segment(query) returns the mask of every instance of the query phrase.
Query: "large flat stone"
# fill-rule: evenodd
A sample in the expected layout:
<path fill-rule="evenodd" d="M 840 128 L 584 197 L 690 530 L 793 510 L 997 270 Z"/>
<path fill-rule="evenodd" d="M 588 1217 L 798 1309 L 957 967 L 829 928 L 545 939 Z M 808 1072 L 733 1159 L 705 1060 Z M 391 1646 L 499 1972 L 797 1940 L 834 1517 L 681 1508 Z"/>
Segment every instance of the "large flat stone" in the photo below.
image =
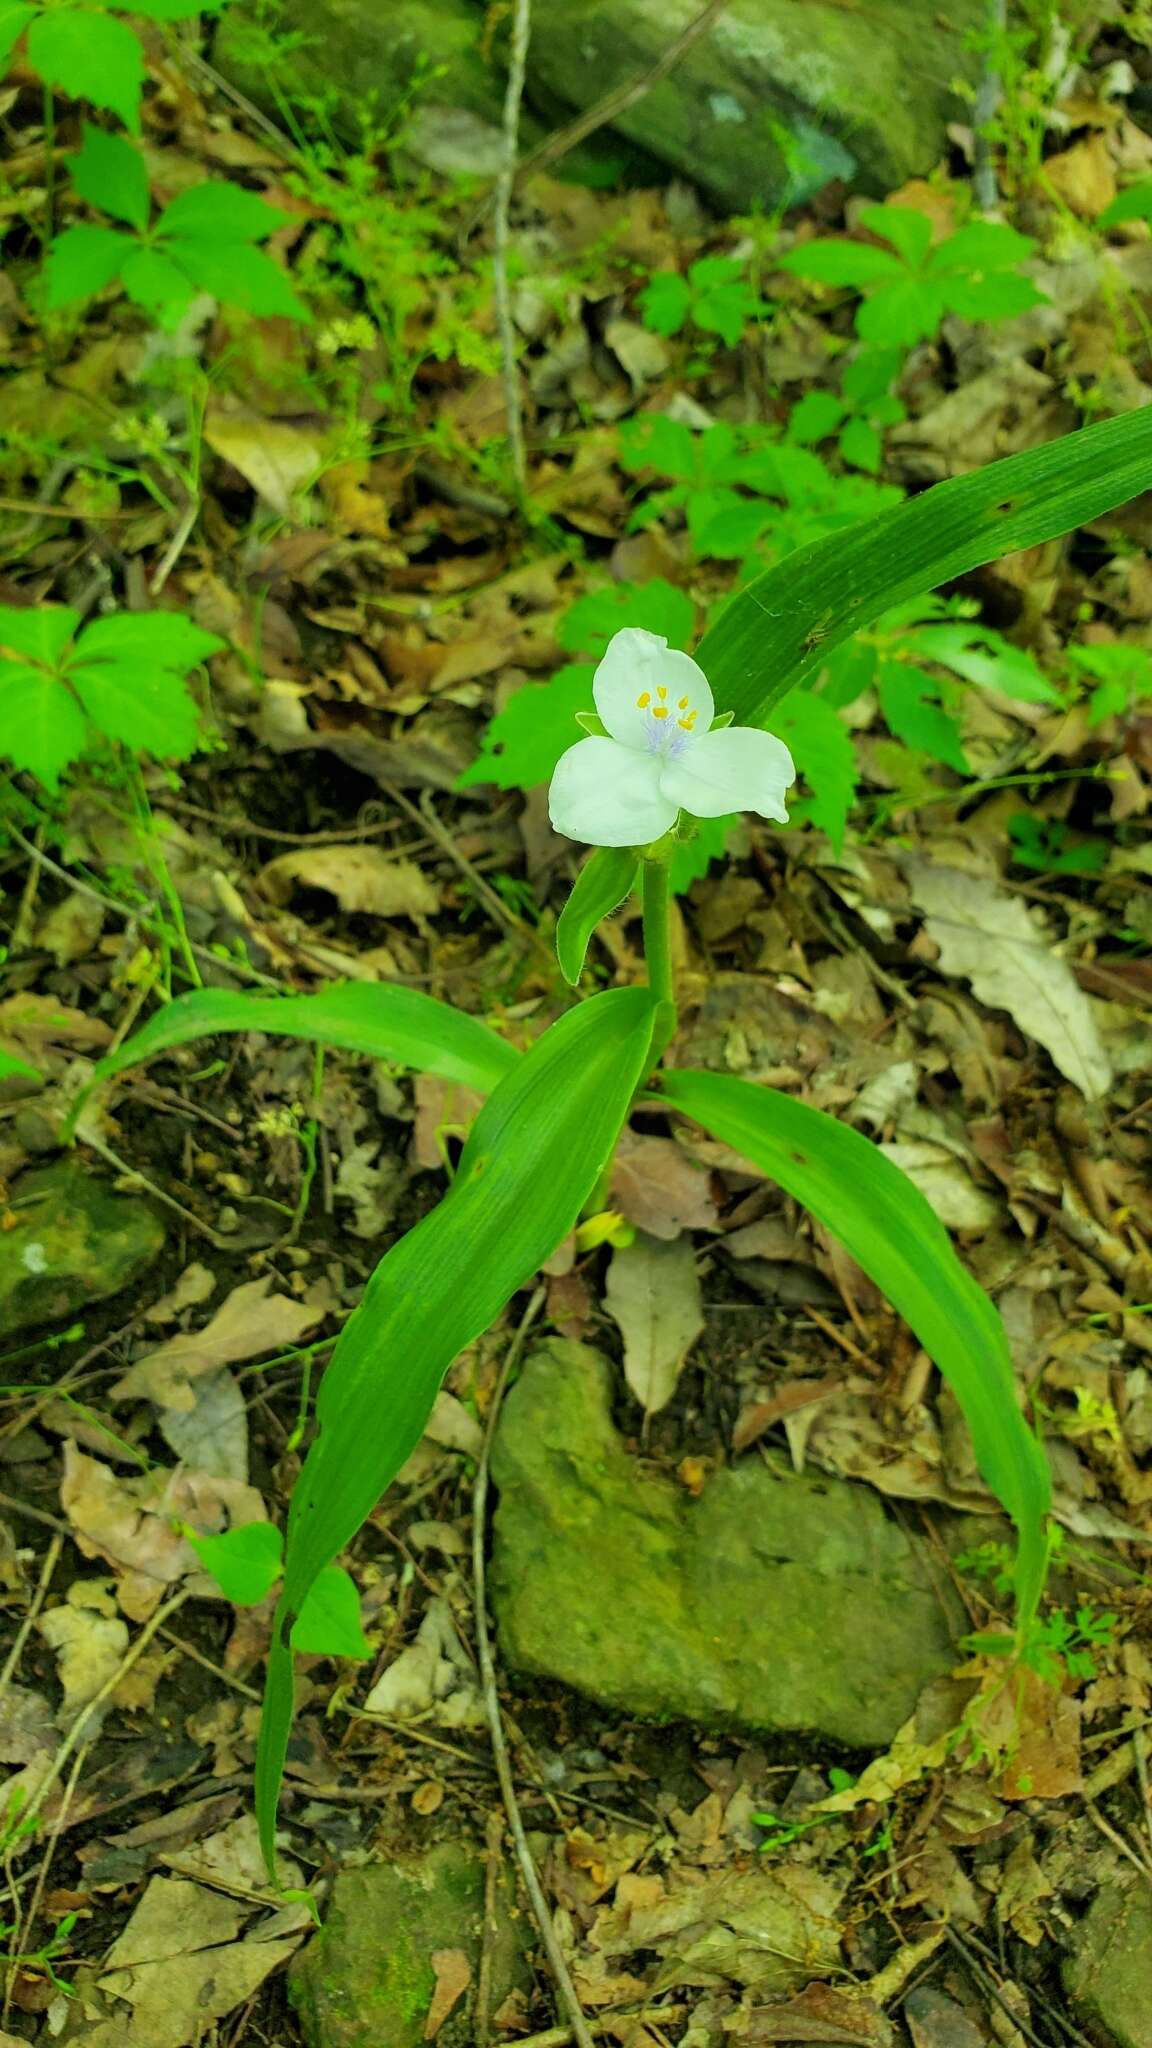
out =
<path fill-rule="evenodd" d="M 507 1399 L 493 1451 L 492 1470 L 499 1492 L 490 1583 L 504 1661 L 513 1669 L 562 1681 L 599 1701 L 639 1716 L 766 1731 L 818 1731 L 849 1747 L 884 1747 L 911 1712 L 920 1689 L 955 1662 L 951 1631 L 922 1547 L 888 1516 L 878 1496 L 864 1486 L 746 1459 L 712 1477 L 697 1500 L 628 1453 L 611 1420 L 612 1374 L 605 1360 L 586 1347 L 554 1340 L 531 1357 Z"/>
<path fill-rule="evenodd" d="M 947 122 L 968 117 L 955 81 L 975 79 L 980 63 L 966 37 L 984 22 L 983 0 L 953 0 L 944 16 L 933 0 L 874 0 L 865 8 L 837 0 L 733 0 L 673 71 L 622 116 L 617 132 L 654 159 L 694 180 L 720 204 L 738 211 L 810 191 L 839 175 L 880 191 L 931 169 L 945 147 Z M 281 29 L 304 38 L 287 67 L 304 90 L 333 89 L 350 134 L 373 93 L 385 112 L 426 78 L 424 98 L 499 122 L 504 85 L 500 59 L 505 39 L 486 37 L 484 0 L 323 0 L 282 0 Z M 562 122 L 650 68 L 699 10 L 701 0 L 556 0 L 536 21 L 529 52 L 525 139 Z M 213 58 L 228 76 L 267 103 L 267 80 L 245 45 L 256 0 L 233 0 L 218 28 Z"/>

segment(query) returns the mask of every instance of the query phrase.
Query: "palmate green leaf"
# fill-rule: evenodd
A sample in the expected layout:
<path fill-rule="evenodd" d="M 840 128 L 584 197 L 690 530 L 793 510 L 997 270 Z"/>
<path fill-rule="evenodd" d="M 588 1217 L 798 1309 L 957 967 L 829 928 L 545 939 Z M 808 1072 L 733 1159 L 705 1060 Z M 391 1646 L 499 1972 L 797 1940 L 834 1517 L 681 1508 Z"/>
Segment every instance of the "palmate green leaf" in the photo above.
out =
<path fill-rule="evenodd" d="M 1035 1612 L 1046 1573 L 1050 1479 L 1044 1452 L 1020 1413 L 1005 1332 L 993 1303 L 959 1261 L 941 1224 L 920 1192 L 870 1141 L 838 1121 L 779 1092 L 743 1080 L 688 1070 L 665 1070 L 660 1077 L 660 1096 L 763 1170 L 831 1230 L 903 1316 L 951 1386 L 969 1424 L 980 1471 L 1015 1522 L 1018 1538 L 1016 1592 L 1020 1625 L 1025 1627 Z"/>
<path fill-rule="evenodd" d="M 0 606 L 0 652 L 26 655 L 33 661 L 52 667 L 56 665 L 80 622 L 80 613 L 69 607 L 55 605 L 32 607 Z"/>
<path fill-rule="evenodd" d="M 687 317 L 692 295 L 687 281 L 677 272 L 657 272 L 650 280 L 641 295 L 639 303 L 644 324 L 649 330 L 665 337 L 671 337 L 680 331 Z"/>
<path fill-rule="evenodd" d="M 315 1578 L 355 1534 L 418 1441 L 444 1374 L 460 1351 L 486 1329 L 572 1226 L 601 1175 L 650 1058 L 654 1009 L 646 990 L 616 990 L 591 998 L 561 1018 L 522 1058 L 479 1113 L 445 1201 L 385 1254 L 344 1332 L 319 1388 L 318 1431 L 293 1495 L 288 1534 L 285 1583 L 275 1621 L 257 1763 L 257 1807 L 266 1858 L 272 1868 L 277 1800 L 292 1717 L 291 1627 Z"/>
<path fill-rule="evenodd" d="M 137 246 L 124 262 L 121 274 L 122 287 L 132 302 L 157 319 L 161 327 L 170 331 L 181 319 L 196 295 L 195 287 L 183 270 L 164 253 L 153 247 Z"/>
<path fill-rule="evenodd" d="M 820 668 L 831 650 L 896 603 L 917 596 L 981 564 L 1071 530 L 1128 501 L 1152 485 L 1152 405 L 940 484 L 884 514 L 799 548 L 735 595 L 695 651 L 721 709 L 732 710 L 739 724 L 768 724 L 773 706 L 806 675 Z"/>
<path fill-rule="evenodd" d="M 121 137 L 107 133 L 84 122 L 82 148 L 69 162 L 69 173 L 76 191 L 91 204 L 136 229 L 144 229 L 148 223 L 150 211 L 150 191 L 147 170 L 141 152 Z"/>
<path fill-rule="evenodd" d="M 132 238 L 118 230 L 106 229 L 82 224 L 68 229 L 54 238 L 49 248 L 45 266 L 45 304 L 51 311 L 100 292 L 118 277 L 138 246 Z"/>
<path fill-rule="evenodd" d="M 168 255 L 198 289 L 258 317 L 279 316 L 309 323 L 313 316 L 294 292 L 286 276 L 270 256 L 247 241 L 215 239 L 206 234 L 202 237 L 172 237 L 162 245 Z"/>
<path fill-rule="evenodd" d="M 33 18 L 36 11 L 32 5 L 24 4 L 5 4 L 0 0 L 0 66 L 5 66 L 20 36 Z"/>
<path fill-rule="evenodd" d="M 45 669 L 0 659 L 0 754 L 17 768 L 32 774 L 47 789 L 55 794 L 63 771 L 84 752 L 88 728 L 82 709 L 66 687 Z"/>
<path fill-rule="evenodd" d="M 841 849 L 848 816 L 857 788 L 857 762 L 850 734 L 831 704 L 805 690 L 793 691 L 774 711 L 771 729 L 788 744 L 799 772 L 812 795 L 789 801 L 790 813 L 825 832 L 837 854 Z"/>
<path fill-rule="evenodd" d="M 880 706 L 890 732 L 915 751 L 952 768 L 962 776 L 971 773 L 958 722 L 942 705 L 942 684 L 921 670 L 903 661 L 882 661 L 878 668 L 878 690 Z"/>
<path fill-rule="evenodd" d="M 43 80 L 68 95 L 114 111 L 133 133 L 139 133 L 139 109 L 144 77 L 143 54 L 139 40 L 126 24 L 103 12 L 79 6 L 39 14 L 28 29 L 27 44 L 29 58 Z"/>
<path fill-rule="evenodd" d="M 138 660 L 123 659 L 99 663 L 78 659 L 68 666 L 68 678 L 93 724 L 107 737 L 160 760 L 188 758 L 201 739 L 200 711 L 181 677 Z"/>
<path fill-rule="evenodd" d="M 1120 193 L 1099 215 L 1096 223 L 1099 228 L 1106 228 L 1138 219 L 1152 220 L 1152 180 L 1144 180 L 1130 186 Z"/>
<path fill-rule="evenodd" d="M 164 210 L 157 224 L 158 231 L 163 238 L 250 242 L 262 239 L 290 220 L 291 215 L 270 205 L 258 195 L 241 186 L 221 180 L 209 180 L 182 191 Z"/>
<path fill-rule="evenodd" d="M 582 868 L 559 918 L 556 933 L 556 950 L 561 969 L 568 982 L 575 986 L 581 975 L 589 942 L 597 926 L 621 905 L 636 883 L 639 863 L 633 849 L 601 846 L 595 849 Z"/>
<path fill-rule="evenodd" d="M 210 988 L 194 991 L 169 1003 L 113 1053 L 99 1061 L 72 1120 L 92 1089 L 159 1054 L 207 1036 L 251 1030 L 354 1051 L 489 1092 L 519 1063 L 518 1051 L 478 1020 L 418 990 L 368 983 L 354 983 L 310 995 L 271 997 Z"/>
<path fill-rule="evenodd" d="M 909 206 L 872 204 L 861 208 L 857 217 L 860 225 L 893 245 L 907 264 L 918 268 L 925 258 L 932 243 L 933 227 L 932 220 L 918 209 Z"/>
<path fill-rule="evenodd" d="M 842 286 L 860 289 L 868 285 L 897 280 L 905 275 L 905 267 L 896 255 L 868 244 L 835 238 L 813 240 L 773 261 L 776 268 L 808 280 L 833 286 Z"/>
<path fill-rule="evenodd" d="M 479 756 L 457 777 L 457 790 L 489 783 L 503 789 L 528 789 L 550 780 L 560 756 L 583 737 L 576 714 L 593 712 L 594 703 L 592 691 L 593 665 L 571 664 L 560 668 L 547 684 L 525 684 L 486 727 Z"/>
<path fill-rule="evenodd" d="M 600 656 L 616 632 L 634 626 L 664 637 L 672 648 L 685 651 L 694 632 L 696 613 L 692 599 L 682 590 L 659 576 L 638 584 L 614 584 L 589 592 L 572 604 L 557 627 L 557 641 L 568 652 Z"/>

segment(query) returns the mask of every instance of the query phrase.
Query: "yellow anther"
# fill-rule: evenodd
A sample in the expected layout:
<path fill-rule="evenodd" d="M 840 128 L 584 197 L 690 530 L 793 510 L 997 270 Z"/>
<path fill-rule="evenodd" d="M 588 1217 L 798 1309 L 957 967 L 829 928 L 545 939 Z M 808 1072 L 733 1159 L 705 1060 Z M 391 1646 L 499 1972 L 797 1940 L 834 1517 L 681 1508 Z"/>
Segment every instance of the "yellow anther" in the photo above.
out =
<path fill-rule="evenodd" d="M 665 686 L 658 686 L 657 691 L 657 695 L 662 701 L 667 695 L 667 691 Z"/>
<path fill-rule="evenodd" d="M 646 691 L 640 694 L 637 700 L 637 708 L 646 709 L 649 705 L 651 701 L 650 693 Z"/>
<path fill-rule="evenodd" d="M 678 700 L 678 708 L 682 711 L 686 711 L 690 702 L 686 694 Z"/>
<path fill-rule="evenodd" d="M 690 733 L 693 729 L 697 716 L 697 711 L 694 709 L 685 716 L 680 718 L 677 722 L 680 728 L 685 731 Z"/>
<path fill-rule="evenodd" d="M 669 714 L 669 708 L 665 705 L 658 705 L 653 707 L 652 716 L 656 719 L 665 719 Z"/>

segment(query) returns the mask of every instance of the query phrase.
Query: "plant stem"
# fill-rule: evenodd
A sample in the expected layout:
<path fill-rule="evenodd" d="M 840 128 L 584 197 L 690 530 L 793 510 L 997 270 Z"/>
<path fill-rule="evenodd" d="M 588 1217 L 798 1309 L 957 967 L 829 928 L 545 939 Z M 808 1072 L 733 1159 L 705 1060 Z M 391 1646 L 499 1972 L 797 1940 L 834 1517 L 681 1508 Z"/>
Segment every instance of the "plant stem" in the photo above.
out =
<path fill-rule="evenodd" d="M 521 513 L 525 509 L 527 474 L 518 376 L 516 331 L 512 313 L 508 271 L 510 205 L 517 168 L 519 123 L 531 22 L 531 0 L 514 0 L 512 38 L 503 122 L 503 159 L 495 190 L 493 272 L 497 328 L 500 339 L 509 454 Z"/>
<path fill-rule="evenodd" d="M 43 89 L 43 112 L 42 119 L 44 139 L 44 198 L 45 246 L 53 240 L 55 223 L 55 181 L 56 131 L 54 97 L 52 86 L 45 82 Z"/>
<path fill-rule="evenodd" d="M 670 878 L 668 864 L 662 861 L 647 861 L 643 864 L 642 893 L 644 942 L 649 983 L 655 1000 L 675 1005 L 671 963 L 669 918 L 670 896 Z"/>

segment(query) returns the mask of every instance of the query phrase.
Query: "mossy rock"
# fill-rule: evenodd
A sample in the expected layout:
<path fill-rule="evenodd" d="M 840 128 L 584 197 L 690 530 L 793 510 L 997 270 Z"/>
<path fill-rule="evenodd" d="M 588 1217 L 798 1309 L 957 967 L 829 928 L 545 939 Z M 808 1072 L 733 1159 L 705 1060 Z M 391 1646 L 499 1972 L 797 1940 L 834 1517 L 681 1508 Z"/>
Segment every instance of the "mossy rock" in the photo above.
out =
<path fill-rule="evenodd" d="M 721 207 L 735 211 L 801 198 L 837 176 L 882 193 L 932 169 L 946 147 L 948 123 L 971 114 L 956 85 L 976 81 L 980 61 L 969 35 L 984 24 L 984 0 L 952 0 L 944 13 L 934 0 L 875 0 L 866 8 L 844 0 L 734 0 L 669 74 L 624 113 L 610 134 L 638 148 L 646 161 L 694 180 Z M 285 57 L 280 73 L 305 92 L 329 91 L 336 120 L 351 138 L 371 94 L 383 115 L 415 106 L 462 107 L 495 127 L 501 118 L 507 33 L 489 34 L 487 0 L 394 0 L 383 10 L 375 0 L 281 0 L 277 23 Z M 555 0 L 531 35 L 521 146 L 650 69 L 699 9 L 699 0 Z M 264 0 L 233 0 L 217 30 L 213 61 L 234 83 L 268 106 L 267 57 L 254 52 L 251 22 Z"/>
<path fill-rule="evenodd" d="M 911 1713 L 920 1690 L 956 1662 L 953 1633 L 964 1621 L 945 1608 L 924 1547 L 888 1515 L 877 1493 L 862 1485 L 748 1458 L 712 1477 L 697 1500 L 671 1480 L 644 1468 L 625 1447 L 611 1421 L 612 1370 L 589 1348 L 556 1340 L 540 1347 L 509 1394 L 493 1450 L 492 1472 L 499 1491 L 490 1582 L 503 1659 L 513 1669 L 559 1680 L 605 1704 L 645 1718 L 768 1731 L 819 1732 L 848 1747 L 883 1748 Z"/>
<path fill-rule="evenodd" d="M 67 1159 L 22 1174 L 8 1197 L 11 1226 L 0 1234 L 0 1336 L 60 1320 L 125 1290 L 152 1264 L 163 1244 L 166 1231 L 155 1207 L 141 1196 L 117 1194 L 74 1159 Z"/>
<path fill-rule="evenodd" d="M 486 1869 L 483 1859 L 470 1849 L 451 1842 L 434 1848 L 417 1860 L 344 1871 L 336 1878 L 323 1928 L 294 1960 L 289 1977 L 289 1992 L 309 2048 L 417 2048 L 422 2042 L 437 1980 L 433 1959 L 438 1951 L 463 1950 L 476 1984 L 481 1952 Z M 497 1930 L 492 1948 L 492 2002 L 494 2010 L 513 1989 L 530 1981 L 523 1953 L 531 1934 L 527 1921 L 515 1911 L 513 1887 L 503 1877 L 497 1888 Z M 471 2038 L 469 2023 L 471 1988 L 450 2015 L 448 2026 L 465 2027 L 460 2039 Z"/>
<path fill-rule="evenodd" d="M 1073 1951 L 1063 1966 L 1064 1983 L 1072 2001 L 1072 2016 L 1104 2048 L 1148 2048 L 1152 2040 L 1152 1893 L 1137 1877 L 1132 1884 L 1119 1882 L 1103 1886 L 1076 1930 Z"/>

